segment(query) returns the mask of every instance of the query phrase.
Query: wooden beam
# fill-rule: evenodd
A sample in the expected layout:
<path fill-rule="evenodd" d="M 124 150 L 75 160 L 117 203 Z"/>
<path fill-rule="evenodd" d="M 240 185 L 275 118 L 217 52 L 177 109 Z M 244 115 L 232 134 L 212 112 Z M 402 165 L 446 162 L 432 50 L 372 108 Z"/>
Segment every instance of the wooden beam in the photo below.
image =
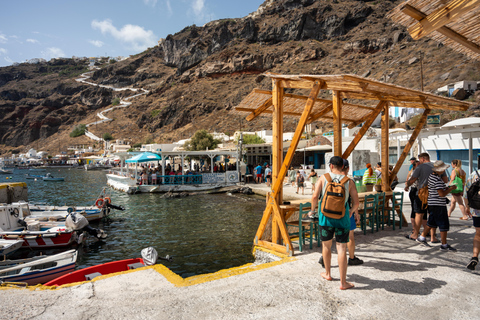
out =
<path fill-rule="evenodd" d="M 331 111 L 333 107 L 333 105 L 327 107 L 321 111 L 315 114 L 311 115 L 309 119 L 308 118 L 308 123 L 314 122 L 315 121 L 323 116 L 327 113 Z"/>
<path fill-rule="evenodd" d="M 261 106 L 256 109 L 249 115 L 246 118 L 247 121 L 251 121 L 254 119 L 262 113 L 267 109 L 272 106 L 272 98 L 270 98 L 264 102 Z"/>
<path fill-rule="evenodd" d="M 473 42 L 472 42 L 467 38 L 449 28 L 444 25 L 436 30 L 438 32 L 469 49 L 475 53 L 480 54 L 480 46 Z M 402 12 L 419 21 L 425 18 L 427 15 L 420 11 L 410 5 L 406 4 L 402 9 Z"/>
<path fill-rule="evenodd" d="M 393 181 L 404 162 L 410 151 L 414 143 L 421 131 L 423 127 L 427 121 L 427 117 L 431 110 L 426 108 L 416 127 L 412 133 L 402 153 L 399 157 L 397 162 L 391 174 L 389 183 L 391 184 Z"/>
<path fill-rule="evenodd" d="M 272 83 L 272 98 L 273 106 L 272 129 L 272 183 L 275 184 L 283 161 L 283 97 L 284 91 L 279 80 L 273 78 Z M 272 243 L 278 243 L 279 238 L 278 236 L 279 226 L 276 219 L 272 219 Z M 283 203 L 282 196 L 282 192 L 278 192 L 274 197 L 274 202 L 279 203 Z M 272 207 L 275 209 L 275 203 Z"/>
<path fill-rule="evenodd" d="M 421 19 L 414 25 L 408 28 L 408 31 L 414 40 L 418 40 L 425 36 L 426 36 L 449 23 L 456 21 L 467 12 L 472 10 L 480 5 L 480 0 L 454 0 L 442 7 L 440 7 Z"/>
<path fill-rule="evenodd" d="M 383 192 L 391 191 L 389 180 L 389 170 L 388 172 L 389 166 L 389 108 L 388 103 L 383 105 L 383 111 L 381 121 L 381 160 L 382 184 L 382 188 Z"/>
<path fill-rule="evenodd" d="M 257 245 L 264 248 L 269 249 L 273 251 L 285 254 L 292 257 L 293 253 L 292 249 L 289 250 L 288 251 L 286 246 L 280 245 L 270 242 L 262 240 L 257 240 L 259 241 L 255 244 Z"/>
<path fill-rule="evenodd" d="M 359 142 L 363 137 L 374 121 L 383 109 L 386 103 L 385 101 L 380 101 L 377 106 L 372 112 L 372 113 L 368 115 L 368 118 L 362 127 L 357 133 L 352 141 L 345 151 L 342 156 L 342 158 L 347 159 L 355 148 Z"/>
<path fill-rule="evenodd" d="M 283 88 L 300 89 L 311 89 L 313 81 L 297 80 L 278 80 Z"/>
<path fill-rule="evenodd" d="M 340 91 L 332 91 L 333 110 L 332 108 L 333 114 L 333 123 L 334 129 L 333 127 L 334 141 L 334 156 L 341 156 L 342 152 L 342 100 L 340 96 Z"/>

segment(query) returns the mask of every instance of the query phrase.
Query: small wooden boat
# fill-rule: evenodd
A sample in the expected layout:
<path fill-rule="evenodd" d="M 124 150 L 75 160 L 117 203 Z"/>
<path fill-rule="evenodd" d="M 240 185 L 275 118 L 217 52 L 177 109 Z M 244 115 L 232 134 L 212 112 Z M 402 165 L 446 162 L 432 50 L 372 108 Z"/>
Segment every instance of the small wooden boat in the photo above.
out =
<path fill-rule="evenodd" d="M 19 249 L 22 245 L 23 244 L 23 240 L 10 240 L 0 239 L 0 256 L 7 256 L 7 255 L 12 253 Z"/>
<path fill-rule="evenodd" d="M 59 286 L 72 283 L 88 281 L 93 279 L 99 276 L 121 272 L 143 267 L 145 266 L 142 258 L 136 258 L 130 259 L 110 262 L 77 270 L 68 274 L 63 275 L 44 284 L 46 286 Z"/>
<path fill-rule="evenodd" d="M 70 250 L 59 254 L 48 256 L 41 256 L 28 262 L 12 260 L 8 261 L 8 264 L 0 265 L 0 282 L 24 282 L 30 285 L 34 285 L 44 283 L 63 275 L 74 270 L 77 258 L 77 250 Z"/>

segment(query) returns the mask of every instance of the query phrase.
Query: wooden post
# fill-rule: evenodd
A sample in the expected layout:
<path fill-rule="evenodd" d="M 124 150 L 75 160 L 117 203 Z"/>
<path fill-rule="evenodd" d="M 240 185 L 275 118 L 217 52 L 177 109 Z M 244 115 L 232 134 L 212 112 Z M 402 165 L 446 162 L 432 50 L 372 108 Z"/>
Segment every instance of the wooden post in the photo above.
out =
<path fill-rule="evenodd" d="M 284 91 L 281 85 L 281 81 L 274 79 L 272 85 L 272 99 L 273 107 L 272 130 L 272 184 L 275 184 L 278 178 L 279 173 L 283 160 L 283 95 Z M 272 243 L 278 243 L 279 237 L 279 228 L 277 219 L 272 219 Z M 275 194 L 275 199 L 276 203 L 281 204 L 283 203 L 283 193 L 281 190 Z"/>
<path fill-rule="evenodd" d="M 334 127 L 333 131 L 334 137 L 334 156 L 342 156 L 342 123 L 341 119 L 342 115 L 341 113 L 342 105 L 342 100 L 340 97 L 340 92 L 335 90 L 332 92 L 333 110 L 333 123 Z"/>
<path fill-rule="evenodd" d="M 381 130 L 382 134 L 381 139 L 381 160 L 382 168 L 381 166 L 382 178 L 382 191 L 386 192 L 391 190 L 389 180 L 390 182 L 388 169 L 389 167 L 389 107 L 387 102 L 384 107 L 382 115 L 381 124 Z"/>

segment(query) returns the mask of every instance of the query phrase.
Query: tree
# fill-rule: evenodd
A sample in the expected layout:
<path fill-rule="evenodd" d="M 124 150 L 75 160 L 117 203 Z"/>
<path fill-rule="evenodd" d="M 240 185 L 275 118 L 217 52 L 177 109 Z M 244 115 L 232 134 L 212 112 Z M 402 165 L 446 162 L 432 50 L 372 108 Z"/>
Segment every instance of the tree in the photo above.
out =
<path fill-rule="evenodd" d="M 84 124 L 79 124 L 81 125 L 77 125 L 70 134 L 70 137 L 77 137 L 85 134 L 86 129 L 86 125 Z"/>
<path fill-rule="evenodd" d="M 254 135 L 247 134 L 243 135 L 243 144 L 261 144 L 265 143 L 265 140 L 259 136 L 255 135 Z M 238 145 L 238 138 L 236 142 Z"/>
<path fill-rule="evenodd" d="M 114 139 L 113 138 L 111 134 L 109 133 L 104 133 L 102 137 L 105 141 L 109 141 Z"/>
<path fill-rule="evenodd" d="M 215 149 L 220 142 L 220 140 L 216 139 L 214 139 L 213 135 L 209 134 L 206 130 L 198 130 L 194 135 L 189 141 L 185 143 L 185 149 L 189 151 L 196 151 L 207 150 L 207 148 L 210 150 Z"/>
<path fill-rule="evenodd" d="M 120 104 L 120 98 L 117 97 L 112 100 L 112 105 L 115 106 Z"/>

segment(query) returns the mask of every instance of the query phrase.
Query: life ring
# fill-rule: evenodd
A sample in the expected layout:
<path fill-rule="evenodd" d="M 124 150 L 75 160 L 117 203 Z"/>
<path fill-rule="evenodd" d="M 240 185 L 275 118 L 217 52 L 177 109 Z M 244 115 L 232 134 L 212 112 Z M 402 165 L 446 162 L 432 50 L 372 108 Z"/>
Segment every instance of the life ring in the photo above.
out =
<path fill-rule="evenodd" d="M 104 199 L 100 198 L 95 202 L 95 206 L 96 206 L 101 209 L 102 208 L 103 208 L 105 202 Z"/>
<path fill-rule="evenodd" d="M 105 197 L 104 199 L 107 204 L 111 204 L 111 200 L 110 197 Z"/>

